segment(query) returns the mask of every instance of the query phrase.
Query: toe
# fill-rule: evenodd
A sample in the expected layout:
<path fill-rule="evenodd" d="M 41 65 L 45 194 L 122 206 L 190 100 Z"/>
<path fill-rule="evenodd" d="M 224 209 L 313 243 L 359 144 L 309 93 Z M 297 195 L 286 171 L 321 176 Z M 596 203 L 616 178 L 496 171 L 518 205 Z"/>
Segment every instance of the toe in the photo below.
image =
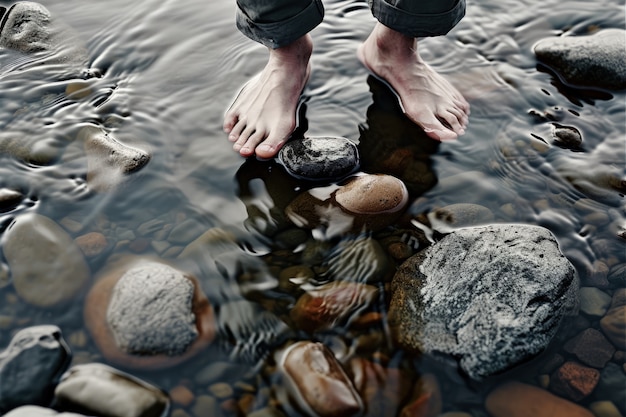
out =
<path fill-rule="evenodd" d="M 447 127 L 433 116 L 429 121 L 420 124 L 425 133 L 430 137 L 436 140 L 443 141 L 452 140 L 457 139 L 458 135 L 456 132 Z"/>
<path fill-rule="evenodd" d="M 463 128 L 457 116 L 453 113 L 449 111 L 446 111 L 441 113 L 440 118 L 448 124 L 450 129 L 456 133 L 458 135 L 460 135 L 463 130 Z"/>
<path fill-rule="evenodd" d="M 244 120 L 239 120 L 232 128 L 229 134 L 228 139 L 229 141 L 237 143 L 239 140 L 242 133 L 246 127 L 246 124 Z"/>
<path fill-rule="evenodd" d="M 232 129 L 233 129 L 237 122 L 237 117 L 234 115 L 229 115 L 227 114 L 224 119 L 223 128 L 224 132 L 229 133 L 231 133 Z"/>
<path fill-rule="evenodd" d="M 261 158 L 271 158 L 275 156 L 286 141 L 287 139 L 286 137 L 274 135 L 270 135 L 261 144 L 257 146 L 256 151 L 256 155 Z"/>
<path fill-rule="evenodd" d="M 250 135 L 247 139 L 245 143 L 240 147 L 239 153 L 243 156 L 247 157 L 253 155 L 258 144 L 262 142 L 262 141 L 266 135 L 266 131 L 256 131 Z"/>

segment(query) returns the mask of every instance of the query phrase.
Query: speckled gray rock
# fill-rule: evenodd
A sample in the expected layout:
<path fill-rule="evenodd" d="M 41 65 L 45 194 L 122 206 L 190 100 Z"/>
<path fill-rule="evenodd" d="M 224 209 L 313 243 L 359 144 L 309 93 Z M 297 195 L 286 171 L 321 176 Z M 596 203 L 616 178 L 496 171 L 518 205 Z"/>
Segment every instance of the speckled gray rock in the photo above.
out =
<path fill-rule="evenodd" d="M 395 340 L 405 349 L 458 358 L 462 369 L 472 378 L 477 379 L 506 370 L 542 351 L 553 337 L 564 314 L 573 313 L 577 306 L 577 276 L 574 268 L 560 251 L 553 235 L 545 228 L 533 226 L 507 224 L 458 230 L 406 261 L 393 278 L 389 319 Z"/>
<path fill-rule="evenodd" d="M 66 65 L 75 64 L 82 66 L 87 62 L 87 53 L 82 43 L 78 41 L 72 31 L 60 22 L 54 19 L 46 8 L 39 3 L 31 2 L 17 2 L 4 13 L 0 30 L 0 47 L 10 49 L 24 53 L 37 53 L 46 52 L 50 53 L 50 58 L 45 61 L 49 63 L 62 63 Z"/>
<path fill-rule="evenodd" d="M 127 353 L 181 355 L 194 342 L 198 334 L 195 324 L 195 316 L 192 311 L 192 302 L 194 294 L 194 284 L 180 272 L 166 265 L 154 262 L 145 264 L 128 270 L 115 285 L 107 313 L 107 321 L 119 348 Z"/>
<path fill-rule="evenodd" d="M 81 251 L 70 236 L 55 222 L 47 217 L 32 213 L 28 213 L 20 216 L 11 224 L 5 233 L 3 251 L 11 272 L 14 287 L 20 298 L 31 304 L 41 307 L 47 307 L 57 305 L 69 301 L 81 291 L 90 279 L 90 271 Z"/>
<path fill-rule="evenodd" d="M 17 408 L 6 414 L 2 417 L 86 417 L 82 414 L 70 413 L 59 413 L 52 409 L 37 406 L 30 405 Z"/>
<path fill-rule="evenodd" d="M 592 35 L 582 36 L 567 36 L 543 39 L 535 45 L 534 51 L 538 59 L 557 72 L 568 83 L 579 86 L 597 87 L 615 90 L 626 88 L 626 31 L 619 29 L 606 29 Z"/>
<path fill-rule="evenodd" d="M 280 151 L 278 157 L 289 173 L 295 177 L 314 180 L 339 179 L 355 171 L 359 164 L 358 150 L 355 144 L 346 138 L 338 137 L 309 137 L 288 142 Z"/>
<path fill-rule="evenodd" d="M 51 401 L 54 388 L 62 374 L 68 368 L 71 352 L 63 339 L 59 328 L 51 325 L 42 325 L 22 329 L 12 339 L 9 345 L 0 355 L 0 413 L 4 413 L 19 406 L 31 404 L 40 405 L 47 405 Z"/>
<path fill-rule="evenodd" d="M 73 366 L 63 377 L 55 391 L 55 408 L 65 411 L 79 412 L 86 415 L 114 417 L 162 417 L 168 414 L 169 406 L 169 398 L 162 390 L 144 381 L 115 369 L 98 363 Z"/>

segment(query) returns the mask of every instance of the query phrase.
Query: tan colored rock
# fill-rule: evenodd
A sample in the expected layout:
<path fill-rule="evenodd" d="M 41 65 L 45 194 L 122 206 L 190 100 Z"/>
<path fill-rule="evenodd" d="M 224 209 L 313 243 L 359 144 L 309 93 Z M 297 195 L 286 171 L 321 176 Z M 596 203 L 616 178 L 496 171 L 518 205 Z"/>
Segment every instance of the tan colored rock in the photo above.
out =
<path fill-rule="evenodd" d="M 20 216 L 9 226 L 4 234 L 4 242 L 3 251 L 11 272 L 15 289 L 20 298 L 33 305 L 41 307 L 47 307 L 61 304 L 70 300 L 78 294 L 86 285 L 90 278 L 91 273 L 81 251 L 68 234 L 55 222 L 49 218 L 35 213 L 29 213 Z"/>
<path fill-rule="evenodd" d="M 296 343 L 287 348 L 282 355 L 280 366 L 286 378 L 286 386 L 291 398 L 309 415 L 323 417 L 346 417 L 360 415 L 363 411 L 363 403 L 352 383 L 331 351 L 320 343 L 304 341 Z"/>
<path fill-rule="evenodd" d="M 349 212 L 360 214 L 384 214 L 397 212 L 405 208 L 408 201 L 408 192 L 404 184 L 398 179 L 389 175 L 377 174 L 379 175 L 363 175 L 355 177 L 338 190 L 335 195 L 335 199 L 339 205 Z"/>
<path fill-rule="evenodd" d="M 513 381 L 501 385 L 492 391 L 488 396 L 486 400 L 486 409 L 492 417 L 594 417 L 592 413 L 576 404 L 554 395 L 547 391 L 531 385 Z"/>
<path fill-rule="evenodd" d="M 325 284 L 302 295 L 298 300 L 290 313 L 291 318 L 299 329 L 312 333 L 318 330 L 330 328 L 337 323 L 354 316 L 369 305 L 377 293 L 376 287 L 364 284 L 338 281 Z"/>
<path fill-rule="evenodd" d="M 173 354 L 159 353 L 143 355 L 128 353 L 120 348 L 107 320 L 107 312 L 117 283 L 129 270 L 154 262 L 167 265 L 164 261 L 142 257 L 127 257 L 104 269 L 97 278 L 85 301 L 84 312 L 85 323 L 96 344 L 105 358 L 113 363 L 132 368 L 143 369 L 158 369 L 167 368 L 183 362 L 194 356 L 205 348 L 213 341 L 216 331 L 216 326 L 213 309 L 206 296 L 202 291 L 196 278 L 185 273 L 185 278 L 191 282 L 194 288 L 191 310 L 195 318 L 195 326 L 198 334 L 195 339 L 182 354 Z"/>

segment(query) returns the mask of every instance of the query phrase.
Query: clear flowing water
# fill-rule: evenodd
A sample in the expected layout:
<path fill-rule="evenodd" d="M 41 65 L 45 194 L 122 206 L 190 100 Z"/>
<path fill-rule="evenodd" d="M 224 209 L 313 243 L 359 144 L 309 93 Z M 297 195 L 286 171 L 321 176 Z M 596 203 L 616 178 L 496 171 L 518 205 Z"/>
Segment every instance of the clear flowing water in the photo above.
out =
<path fill-rule="evenodd" d="M 297 292 L 278 284 L 280 272 L 327 248 L 332 243 L 312 240 L 295 251 L 278 244 L 284 206 L 308 185 L 290 179 L 272 161 L 246 161 L 232 151 L 221 128 L 223 113 L 243 83 L 263 68 L 267 51 L 238 33 L 234 24 L 235 1 L 42 1 L 43 5 L 75 30 L 89 51 L 90 66 L 103 71 L 95 96 L 108 96 L 107 103 L 96 112 L 94 102 L 45 102 L 44 94 L 58 87 L 51 79 L 5 78 L 0 74 L 0 130 L 26 131 L 39 140 L 71 136 L 78 125 L 94 120 L 103 121 L 123 143 L 151 151 L 151 162 L 114 191 L 93 194 L 85 184 L 86 158 L 80 147 L 69 144 L 60 160 L 44 167 L 0 155 L 0 186 L 21 190 L 27 197 L 20 206 L 1 215 L 3 229 L 19 214 L 33 210 L 66 225 L 70 219 L 83 224 L 72 236 L 104 230 L 115 246 L 110 255 L 137 252 L 174 259 L 186 244 L 210 228 L 229 230 L 239 236 L 239 245 L 218 245 L 185 266 L 198 277 L 212 302 L 222 307 L 222 322 L 252 320 L 232 300 L 244 296 L 280 317 L 294 303 Z M 458 142 L 435 145 L 403 118 L 389 90 L 368 75 L 354 54 L 375 23 L 364 1 L 328 0 L 325 21 L 312 33 L 315 44 L 312 73 L 300 119 L 300 130 L 311 136 L 344 136 L 360 144 L 363 171 L 391 173 L 404 179 L 412 193 L 412 204 L 401 226 L 437 207 L 458 203 L 474 203 L 490 208 L 498 222 L 518 222 L 542 225 L 554 232 L 563 251 L 577 268 L 584 286 L 589 284 L 599 262 L 614 268 L 626 262 L 623 240 L 617 236 L 626 226 L 624 207 L 625 177 L 625 92 L 606 93 L 566 88 L 538 66 L 531 48 L 536 41 L 568 31 L 580 35 L 602 28 L 624 28 L 624 3 L 617 0 L 578 1 L 570 0 L 469 0 L 467 17 L 447 36 L 421 41 L 421 56 L 459 88 L 473 107 L 467 132 Z M 270 403 L 271 371 L 257 368 L 224 350 L 202 354 L 174 370 L 135 373 L 167 390 L 181 384 L 190 386 L 196 395 L 207 394 L 207 386 L 221 382 L 244 381 L 253 385 L 258 409 Z M 540 371 L 530 365 L 481 384 L 464 379 L 454 368 L 424 356 L 414 361 L 415 370 L 438 375 L 444 411 L 457 410 L 484 416 L 483 398 L 494 383 L 506 379 L 537 382 Z M 39 323 L 56 323 L 67 336 L 81 334 L 83 297 L 60 309 L 32 308 L 18 299 L 10 284 L 3 288 L 1 313 L 5 323 L 0 339 L 6 346 L 13 330 Z M 127 233 L 157 217 L 174 226 L 187 221 L 193 229 L 164 252 L 151 239 L 132 245 Z M 574 151 L 555 145 L 552 132 L 554 122 L 579 128 L 584 140 L 581 149 Z M 340 331 L 318 337 L 333 347 L 339 357 L 353 353 L 363 336 Z M 256 327 L 243 329 L 239 349 L 252 355 L 270 336 L 261 319 Z M 409 146 L 424 170 L 415 178 L 398 171 L 402 157 L 393 151 Z M 382 340 L 367 345 L 368 357 L 386 356 L 389 364 L 402 355 Z M 102 360 L 90 341 L 74 337 L 78 360 Z M 349 264 L 337 267 L 356 275 L 369 274 L 368 265 L 378 265 L 363 251 L 360 265 Z M 564 324 L 556 345 L 574 334 L 571 329 L 590 319 L 581 316 Z M 0 71 L 15 65 L 8 51 L 0 51 Z M 107 261 L 99 257 L 89 264 L 95 276 Z M 580 404 L 608 399 L 604 393 L 596 392 Z M 263 277 L 249 277 L 252 271 L 264 270 Z M 382 275 L 394 274 L 392 261 Z M 590 221 L 589 206 L 598 216 Z M 224 408 L 223 415 L 238 415 Z"/>

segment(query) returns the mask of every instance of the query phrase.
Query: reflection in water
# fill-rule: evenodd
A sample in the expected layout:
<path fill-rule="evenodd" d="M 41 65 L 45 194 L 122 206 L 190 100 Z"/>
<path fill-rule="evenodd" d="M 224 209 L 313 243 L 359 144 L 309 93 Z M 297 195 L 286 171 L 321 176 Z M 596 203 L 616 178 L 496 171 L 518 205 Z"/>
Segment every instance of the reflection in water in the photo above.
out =
<path fill-rule="evenodd" d="M 271 354 L 299 340 L 322 341 L 346 368 L 372 416 L 392 415 L 410 398 L 440 398 L 438 410 L 486 415 L 484 397 L 500 380 L 543 381 L 555 370 L 548 365 L 560 356 L 578 360 L 560 348 L 585 328 L 601 329 L 599 305 L 591 305 L 562 328 L 553 345 L 535 361 L 479 385 L 460 375 L 455 368 L 427 357 L 411 358 L 392 347 L 386 326 L 388 281 L 399 264 L 429 243 L 433 215 L 454 216 L 459 205 L 470 205 L 493 221 L 544 225 L 557 236 L 561 249 L 577 268 L 585 291 L 605 300 L 624 287 L 625 173 L 624 151 L 625 101 L 624 91 L 593 92 L 567 87 L 537 65 L 531 46 L 546 36 L 585 34 L 597 27 L 623 28 L 623 4 L 616 0 L 594 2 L 546 0 L 469 2 L 468 15 L 449 36 L 425 40 L 420 46 L 423 58 L 453 82 L 471 102 L 472 112 L 466 135 L 454 143 L 434 143 L 403 117 L 393 95 L 363 69 L 353 53 L 374 24 L 365 1 L 327 0 L 326 19 L 313 33 L 317 45 L 297 136 L 344 136 L 358 144 L 363 173 L 392 175 L 404 181 L 410 193 L 409 209 L 388 229 L 337 234 L 327 240 L 290 222 L 284 210 L 296 197 L 319 185 L 293 179 L 277 161 L 243 160 L 232 151 L 221 129 L 223 113 L 239 86 L 263 67 L 266 51 L 241 36 L 234 27 L 234 2 L 164 1 L 41 1 L 74 30 L 86 51 L 87 66 L 102 76 L 88 79 L 91 95 L 81 100 L 66 98 L 68 84 L 79 91 L 85 79 L 67 66 L 21 70 L 34 61 L 24 54 L 0 48 L 0 140 L 15 132 L 42 155 L 54 155 L 45 165 L 3 153 L 0 157 L 0 228 L 4 248 L 7 225 L 25 212 L 37 212 L 57 222 L 77 243 L 95 235 L 103 245 L 86 260 L 93 276 L 119 255 L 137 254 L 164 259 L 193 274 L 216 309 L 220 343 L 169 372 L 149 372 L 144 376 L 168 391 L 182 387 L 194 393 L 190 403 L 173 406 L 195 417 L 207 415 L 198 405 L 207 399 L 219 404 L 209 415 L 246 415 L 273 405 L 280 387 Z M 62 328 L 78 361 L 101 361 L 101 354 L 85 333 L 82 317 L 84 295 L 78 295 L 61 308 L 36 308 L 18 298 L 3 254 L 0 276 L 2 329 L 0 345 L 6 346 L 13 331 L 33 324 L 55 324 Z M 152 152 L 152 160 L 115 190 L 95 195 L 87 183 L 87 160 L 82 145 L 73 139 L 86 123 L 100 125 L 126 145 Z M 311 332 L 298 328 L 303 316 L 290 314 L 297 303 L 302 312 L 319 312 L 320 292 L 336 281 L 359 285 L 325 298 L 345 302 L 349 315 Z M 609 401 L 623 408 L 611 378 L 622 378 L 622 357 L 611 358 L 595 391 L 577 404 Z M 577 130 L 582 141 L 577 149 L 566 146 L 553 133 L 560 126 Z M 29 262 L 39 263 L 44 254 L 33 253 Z M 354 294 L 368 294 L 362 306 Z"/>

